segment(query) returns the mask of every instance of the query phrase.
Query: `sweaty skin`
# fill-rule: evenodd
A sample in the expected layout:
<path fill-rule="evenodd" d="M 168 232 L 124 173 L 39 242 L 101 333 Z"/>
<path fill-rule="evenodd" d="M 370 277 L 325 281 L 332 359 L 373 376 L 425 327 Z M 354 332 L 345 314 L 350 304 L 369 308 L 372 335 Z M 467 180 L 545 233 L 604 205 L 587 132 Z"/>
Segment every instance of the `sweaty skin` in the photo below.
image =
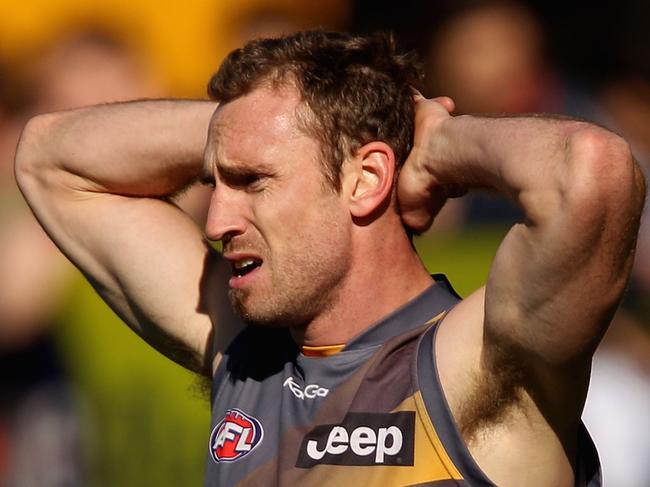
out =
<path fill-rule="evenodd" d="M 572 464 L 577 427 L 588 382 L 590 358 L 616 307 L 628 277 L 644 194 L 644 183 L 623 139 L 590 124 L 533 117 L 495 119 L 450 116 L 451 99 L 416 100 L 416 143 L 394 189 L 395 160 L 391 148 L 379 140 L 365 145 L 343 163 L 341 192 L 331 191 L 321 171 L 316 142 L 298 129 L 294 115 L 300 100 L 293 86 L 273 90 L 263 87 L 218 109 L 210 102 L 148 101 L 94 107 L 36 117 L 25 127 L 16 158 L 16 179 L 43 227 L 125 322 L 157 349 L 189 368 L 209 375 L 224 349 L 244 324 L 232 309 L 228 295 L 245 320 L 275 326 L 287 321 L 297 343 L 315 346 L 344 342 L 425 289 L 432 282 L 403 229 L 402 221 L 417 231 L 426 230 L 446 197 L 459 195 L 467 188 L 490 187 L 512 198 L 525 211 L 526 221 L 514 226 L 499 247 L 486 285 L 458 305 L 442 323 L 436 349 L 442 384 L 453 414 L 476 462 L 498 486 L 573 486 Z M 206 231 L 208 238 L 223 240 L 226 259 L 215 251 L 187 216 L 169 202 L 169 197 L 199 178 L 214 184 Z"/>

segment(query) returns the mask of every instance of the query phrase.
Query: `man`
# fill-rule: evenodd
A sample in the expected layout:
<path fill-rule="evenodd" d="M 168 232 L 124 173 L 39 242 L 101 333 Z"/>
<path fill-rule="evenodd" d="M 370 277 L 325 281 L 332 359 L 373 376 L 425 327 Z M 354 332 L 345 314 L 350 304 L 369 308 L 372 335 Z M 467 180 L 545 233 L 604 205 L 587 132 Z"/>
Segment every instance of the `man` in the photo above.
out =
<path fill-rule="evenodd" d="M 347 482 L 356 485 L 464 485 L 539 486 L 600 485 L 597 457 L 579 418 L 589 380 L 589 361 L 617 305 L 628 277 L 646 187 L 623 139 L 585 122 L 535 117 L 507 118 L 451 117 L 452 100 L 413 98 L 414 67 L 385 37 L 362 38 L 308 31 L 284 39 L 255 41 L 231 54 L 210 83 L 210 93 L 219 103 L 179 101 L 147 101 L 102 106 L 37 117 L 26 126 L 16 160 L 17 180 L 42 225 L 118 314 L 150 344 L 188 368 L 213 375 L 212 422 L 207 471 L 208 485 L 320 485 Z M 431 278 L 416 254 L 404 224 L 416 231 L 426 230 L 446 198 L 475 187 L 492 187 L 517 201 L 527 218 L 512 228 L 498 250 L 486 286 L 460 302 L 443 277 Z M 223 242 L 223 256 L 215 252 L 187 217 L 169 202 L 169 197 L 199 177 L 214 185 L 205 236 Z"/>

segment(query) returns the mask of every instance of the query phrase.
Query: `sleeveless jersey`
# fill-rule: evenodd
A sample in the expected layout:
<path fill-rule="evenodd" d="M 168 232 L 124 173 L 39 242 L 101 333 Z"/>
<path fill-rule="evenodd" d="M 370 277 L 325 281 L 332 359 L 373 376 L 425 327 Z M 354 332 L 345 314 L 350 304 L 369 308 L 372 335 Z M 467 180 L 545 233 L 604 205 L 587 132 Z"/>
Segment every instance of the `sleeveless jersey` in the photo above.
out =
<path fill-rule="evenodd" d="M 381 320 L 346 345 L 342 351 L 327 357 L 310 357 L 302 354 L 285 329 L 246 328 L 234 341 L 225 354 L 215 374 L 212 387 L 212 421 L 206 472 L 206 486 L 425 486 L 494 486 L 473 460 L 459 433 L 442 391 L 435 364 L 434 345 L 437 322 L 459 299 L 443 276 L 434 276 L 435 282 L 419 296 Z M 594 446 L 583 426 L 580 432 L 575 484 L 580 487 L 600 487 L 600 468 Z"/>

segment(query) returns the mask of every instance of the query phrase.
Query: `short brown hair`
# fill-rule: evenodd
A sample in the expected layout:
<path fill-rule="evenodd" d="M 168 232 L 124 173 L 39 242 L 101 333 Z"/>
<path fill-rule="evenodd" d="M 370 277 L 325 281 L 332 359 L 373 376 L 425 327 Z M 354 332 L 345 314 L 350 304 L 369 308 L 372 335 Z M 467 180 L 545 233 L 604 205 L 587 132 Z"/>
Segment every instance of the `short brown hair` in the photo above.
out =
<path fill-rule="evenodd" d="M 414 127 L 414 106 L 412 89 L 421 79 L 420 69 L 411 54 L 398 54 L 391 34 L 380 33 L 367 37 L 315 30 L 302 32 L 282 38 L 254 40 L 229 54 L 209 83 L 208 94 L 223 104 L 249 93 L 264 83 L 270 83 L 274 86 L 289 82 L 294 83 L 310 112 L 305 128 L 320 141 L 325 167 L 324 173 L 334 188 L 340 190 L 340 170 L 344 159 L 366 143 L 376 140 L 384 141 L 393 149 L 398 167 L 404 162 L 412 146 Z"/>

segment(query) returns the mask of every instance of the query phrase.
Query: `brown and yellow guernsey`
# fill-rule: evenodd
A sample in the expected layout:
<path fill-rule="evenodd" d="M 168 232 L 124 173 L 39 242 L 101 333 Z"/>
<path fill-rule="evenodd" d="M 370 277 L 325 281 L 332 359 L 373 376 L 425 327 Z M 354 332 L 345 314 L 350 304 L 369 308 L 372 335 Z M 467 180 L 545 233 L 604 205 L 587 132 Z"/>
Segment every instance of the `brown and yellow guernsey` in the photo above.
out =
<path fill-rule="evenodd" d="M 473 460 L 461 438 L 441 389 L 433 351 L 438 320 L 460 299 L 443 276 L 435 276 L 435 282 L 423 293 L 370 328 L 347 344 L 324 350 L 299 350 L 286 329 L 248 328 L 237 337 L 225 355 L 214 377 L 212 392 L 212 423 L 206 473 L 206 486 L 481 486 L 494 486 Z M 600 469 L 595 448 L 583 426 L 580 433 L 576 485 L 582 487 L 600 487 Z"/>

